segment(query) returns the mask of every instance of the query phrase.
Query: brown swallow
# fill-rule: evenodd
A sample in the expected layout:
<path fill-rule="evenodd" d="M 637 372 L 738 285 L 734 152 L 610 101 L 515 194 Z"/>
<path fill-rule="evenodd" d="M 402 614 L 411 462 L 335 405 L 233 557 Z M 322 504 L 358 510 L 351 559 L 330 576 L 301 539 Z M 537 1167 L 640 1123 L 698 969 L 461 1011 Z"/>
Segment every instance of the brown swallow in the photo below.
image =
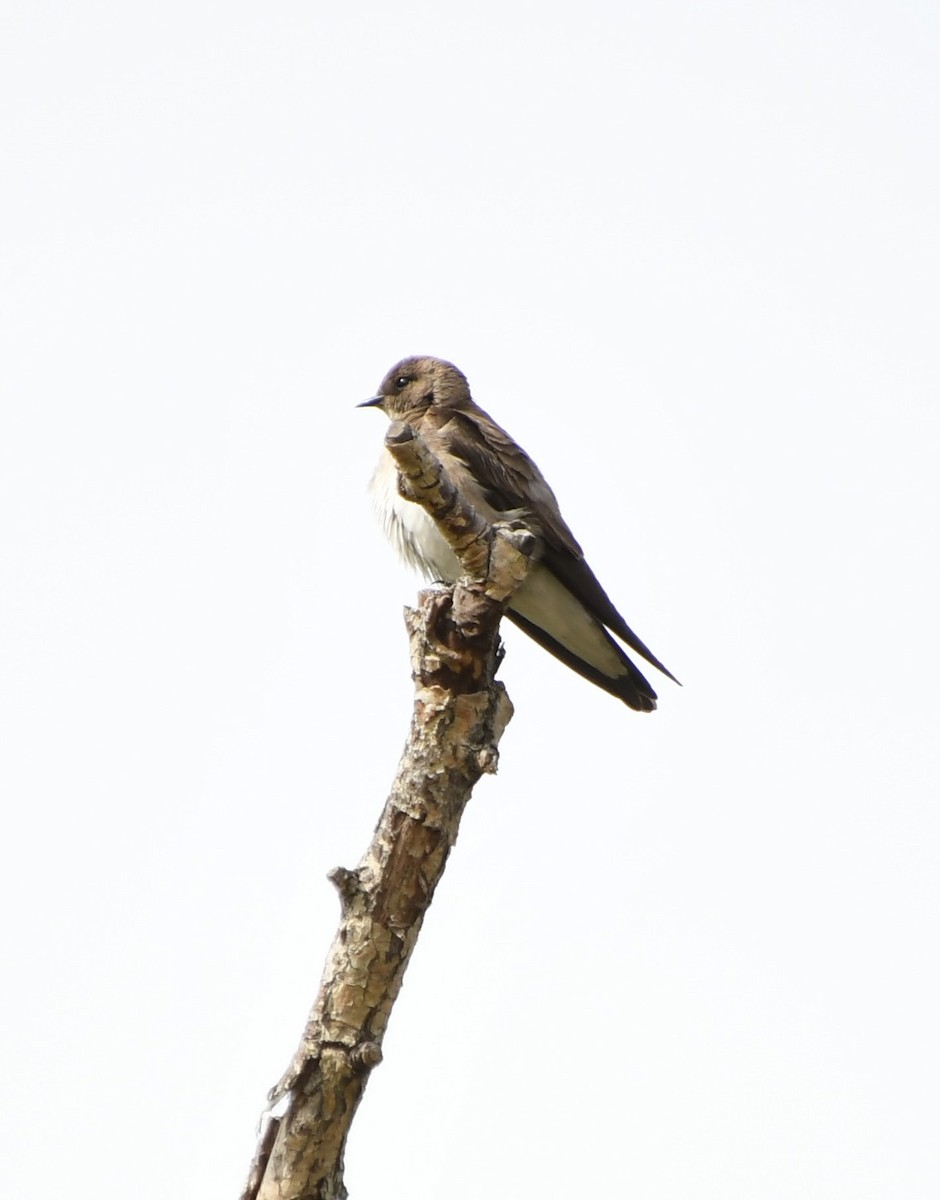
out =
<path fill-rule="evenodd" d="M 377 394 L 359 407 L 378 407 L 392 420 L 401 420 L 411 426 L 435 455 L 462 497 L 488 521 L 521 519 L 539 539 L 541 552 L 522 585 L 511 599 L 506 616 L 562 662 L 633 709 L 646 712 L 656 708 L 656 693 L 613 635 L 678 684 L 677 680 L 625 623 L 587 563 L 582 550 L 561 515 L 555 496 L 531 458 L 472 398 L 466 378 L 453 364 L 431 357 L 409 357 L 396 364 L 383 379 Z M 456 557 L 425 509 L 399 495 L 397 465 L 385 450 L 372 479 L 373 498 L 386 532 L 404 560 L 430 578 L 453 584 L 460 572 Z"/>

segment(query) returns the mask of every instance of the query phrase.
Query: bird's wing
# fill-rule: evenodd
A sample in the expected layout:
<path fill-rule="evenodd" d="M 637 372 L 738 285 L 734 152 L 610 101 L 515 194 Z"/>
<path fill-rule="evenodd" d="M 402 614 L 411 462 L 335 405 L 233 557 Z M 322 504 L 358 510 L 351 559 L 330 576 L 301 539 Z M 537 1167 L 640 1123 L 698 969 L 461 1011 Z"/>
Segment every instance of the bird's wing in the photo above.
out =
<path fill-rule="evenodd" d="M 494 508 L 500 512 L 522 511 L 531 519 L 546 543 L 576 558 L 583 558 L 583 552 L 561 515 L 556 498 L 535 464 L 514 440 L 481 409 L 471 413 L 454 413 L 440 431 L 450 453 L 464 462 Z"/>
<path fill-rule="evenodd" d="M 554 494 L 534 462 L 488 414 L 478 408 L 472 412 L 451 413 L 437 432 L 451 454 L 464 462 L 494 508 L 500 512 L 517 512 L 530 518 L 544 544 L 544 552 L 540 560 L 580 601 L 592 616 L 668 677 L 679 682 L 626 624 L 586 561 L 582 550 L 562 517 Z"/>

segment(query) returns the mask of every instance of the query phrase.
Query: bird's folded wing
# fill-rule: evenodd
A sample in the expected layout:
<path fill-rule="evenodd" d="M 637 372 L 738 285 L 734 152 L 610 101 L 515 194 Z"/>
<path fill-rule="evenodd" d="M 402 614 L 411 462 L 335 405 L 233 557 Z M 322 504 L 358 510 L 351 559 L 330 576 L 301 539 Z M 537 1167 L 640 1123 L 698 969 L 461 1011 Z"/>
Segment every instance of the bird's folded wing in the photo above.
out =
<path fill-rule="evenodd" d="M 584 558 L 583 552 L 561 515 L 556 498 L 533 461 L 482 409 L 472 413 L 453 413 L 438 434 L 446 440 L 449 452 L 464 462 L 494 508 L 500 512 L 519 511 L 531 520 L 533 531 L 541 536 L 544 546 L 541 562 L 576 596 L 595 619 L 608 628 L 640 655 L 674 681 L 679 682 L 630 628 L 617 610 Z"/>

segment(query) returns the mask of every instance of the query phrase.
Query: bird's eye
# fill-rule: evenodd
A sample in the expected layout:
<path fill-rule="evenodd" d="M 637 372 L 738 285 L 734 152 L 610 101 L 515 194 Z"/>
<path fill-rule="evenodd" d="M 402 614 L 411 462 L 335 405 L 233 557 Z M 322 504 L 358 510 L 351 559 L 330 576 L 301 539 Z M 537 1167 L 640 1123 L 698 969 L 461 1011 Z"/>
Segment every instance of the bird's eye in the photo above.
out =
<path fill-rule="evenodd" d="M 395 379 L 395 386 L 400 390 L 404 389 L 411 380 L 406 376 L 402 375 Z"/>

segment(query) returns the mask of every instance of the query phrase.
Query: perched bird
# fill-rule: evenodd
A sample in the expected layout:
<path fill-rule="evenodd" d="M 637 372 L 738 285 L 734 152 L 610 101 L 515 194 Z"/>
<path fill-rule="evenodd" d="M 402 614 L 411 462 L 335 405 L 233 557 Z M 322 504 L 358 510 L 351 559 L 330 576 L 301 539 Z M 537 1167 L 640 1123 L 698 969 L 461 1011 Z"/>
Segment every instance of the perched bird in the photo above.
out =
<path fill-rule="evenodd" d="M 556 499 L 535 463 L 472 398 L 466 377 L 453 365 L 437 358 L 415 356 L 400 361 L 384 378 L 376 395 L 358 407 L 378 407 L 391 419 L 408 423 L 439 461 L 459 493 L 489 523 L 520 518 L 540 540 L 541 550 L 522 585 L 513 595 L 505 615 L 562 662 L 633 709 L 646 712 L 656 709 L 657 694 L 611 633 L 678 684 L 677 680 L 628 627 L 586 562 L 582 551 L 561 515 Z M 385 449 L 371 482 L 375 505 L 389 538 L 405 561 L 430 578 L 453 584 L 461 571 L 456 556 L 425 509 L 399 494 L 397 465 Z"/>

